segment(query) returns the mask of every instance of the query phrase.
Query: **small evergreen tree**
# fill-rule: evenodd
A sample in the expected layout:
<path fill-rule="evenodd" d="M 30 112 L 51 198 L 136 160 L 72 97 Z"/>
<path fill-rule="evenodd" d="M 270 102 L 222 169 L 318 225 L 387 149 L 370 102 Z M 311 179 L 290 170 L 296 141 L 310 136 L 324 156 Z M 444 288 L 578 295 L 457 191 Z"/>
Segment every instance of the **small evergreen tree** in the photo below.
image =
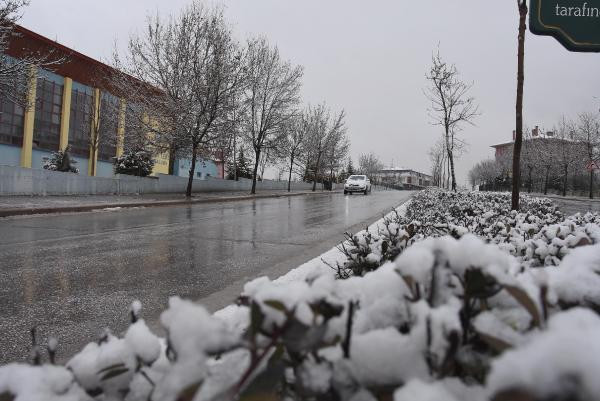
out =
<path fill-rule="evenodd" d="M 233 165 L 233 161 L 228 162 L 228 170 L 227 179 L 231 180 L 235 179 L 234 172 L 234 167 L 237 174 L 237 178 L 244 178 L 251 179 L 252 175 L 251 160 L 247 159 L 244 153 L 244 149 L 241 148 L 238 155 L 236 162 L 236 166 Z"/>
<path fill-rule="evenodd" d="M 71 159 L 68 153 L 68 149 L 64 151 L 60 150 L 56 152 L 52 152 L 50 157 L 43 157 L 44 163 L 43 168 L 49 170 L 53 171 L 68 172 L 79 173 L 79 170 L 74 166 L 78 161 Z"/>
<path fill-rule="evenodd" d="M 346 168 L 346 172 L 348 176 L 353 175 L 355 174 L 355 170 L 353 164 L 352 159 L 350 156 L 348 159 L 348 163 Z"/>
<path fill-rule="evenodd" d="M 115 158 L 114 167 L 115 174 L 124 174 L 145 177 L 152 173 L 154 166 L 154 161 L 150 152 L 142 149 L 132 150 L 127 151 L 120 156 Z"/>
<path fill-rule="evenodd" d="M 242 148 L 239 155 L 237 169 L 238 167 L 238 177 L 246 178 L 251 179 L 252 177 L 252 169 L 250 164 L 250 160 L 247 159 L 244 154 L 244 149 Z"/>

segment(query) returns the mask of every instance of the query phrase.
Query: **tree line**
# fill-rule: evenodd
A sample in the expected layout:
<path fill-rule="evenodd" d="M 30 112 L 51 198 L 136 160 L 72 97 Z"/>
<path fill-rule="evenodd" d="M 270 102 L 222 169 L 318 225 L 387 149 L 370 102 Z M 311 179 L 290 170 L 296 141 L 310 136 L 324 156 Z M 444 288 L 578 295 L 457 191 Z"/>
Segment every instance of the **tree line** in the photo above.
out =
<path fill-rule="evenodd" d="M 319 182 L 335 180 L 346 160 L 349 150 L 345 111 L 333 111 L 325 102 L 317 105 L 302 105 L 301 98 L 303 68 L 284 58 L 276 45 L 271 44 L 265 37 L 250 37 L 242 43 L 235 40 L 221 7 L 206 6 L 196 0 L 176 15 L 166 17 L 158 15 L 150 17 L 143 33 L 130 36 L 125 54 L 115 54 L 113 64 L 118 73 L 107 78 L 127 101 L 127 118 L 141 129 L 128 130 L 127 141 L 162 152 L 169 152 L 170 160 L 180 157 L 191 160 L 186 193 L 190 197 L 196 164 L 200 158 L 227 160 L 227 176 L 232 179 L 247 178 L 252 180 L 251 193 L 255 193 L 257 184 L 269 166 L 286 172 L 289 188 L 295 175 L 313 182 L 313 191 Z"/>
<path fill-rule="evenodd" d="M 565 196 L 569 193 L 577 194 L 586 193 L 589 198 L 593 198 L 597 188 L 595 173 L 600 165 L 600 118 L 597 113 L 583 112 L 575 118 L 562 118 L 551 130 L 546 131 L 537 127 L 533 129 L 525 129 L 520 161 L 521 181 L 520 187 L 524 190 L 543 193 L 556 192 Z M 480 161 L 469 172 L 470 185 L 493 190 L 508 190 L 513 181 L 512 172 L 513 148 L 509 145 L 493 159 Z"/>

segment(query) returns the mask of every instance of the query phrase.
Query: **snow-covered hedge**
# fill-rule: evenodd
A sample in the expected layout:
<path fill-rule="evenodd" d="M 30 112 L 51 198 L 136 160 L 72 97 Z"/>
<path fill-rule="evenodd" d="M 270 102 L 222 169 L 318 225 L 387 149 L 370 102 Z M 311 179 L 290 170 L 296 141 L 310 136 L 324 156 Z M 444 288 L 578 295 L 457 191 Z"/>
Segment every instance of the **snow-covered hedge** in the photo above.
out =
<path fill-rule="evenodd" d="M 155 162 L 151 153 L 145 150 L 136 150 L 130 150 L 125 152 L 114 160 L 114 168 L 115 174 L 124 174 L 145 177 L 151 174 L 153 170 Z"/>
<path fill-rule="evenodd" d="M 346 260 L 334 266 L 341 278 L 362 274 L 375 269 L 398 256 L 406 247 L 425 238 L 449 235 L 455 238 L 459 238 L 469 233 L 476 235 L 486 242 L 495 244 L 519 259 L 525 265 L 535 267 L 539 266 L 558 265 L 562 259 L 572 249 L 582 245 L 597 244 L 600 240 L 600 215 L 591 213 L 565 217 L 549 199 L 522 196 L 520 212 L 511 211 L 511 199 L 509 193 L 469 192 L 449 192 L 433 189 L 421 192 L 412 199 L 403 214 L 394 212 L 386 216 L 377 230 L 366 230 L 354 235 L 346 234 L 347 240 L 339 246 L 346 256 Z"/>
<path fill-rule="evenodd" d="M 237 304 L 211 315 L 199 304 L 173 297 L 159 319 L 168 334 L 163 340 L 152 333 L 141 317 L 140 304 L 133 302 L 130 328 L 120 337 L 107 332 L 100 340 L 89 344 L 63 367 L 46 364 L 38 366 L 15 364 L 0 367 L 0 398 L 23 400 L 293 400 L 387 400 L 406 401 L 433 400 L 479 401 L 490 400 L 600 400 L 600 386 L 596 377 L 600 360 L 600 245 L 596 245 L 597 215 L 564 218 L 546 201 L 527 200 L 522 214 L 512 214 L 504 209 L 504 195 L 425 192 L 368 231 L 356 235 L 358 244 L 370 235 L 371 252 L 364 257 L 378 267 L 339 278 L 334 270 L 317 260 L 275 281 L 260 277 L 246 284 Z M 531 241 L 543 239 L 545 246 L 558 246 L 556 238 L 566 243 L 553 258 L 527 256 Z M 458 207 L 435 216 L 433 206 L 424 212 L 418 204 L 445 196 Z M 331 266 L 336 258 L 341 267 L 353 248 L 353 240 L 322 257 Z M 522 249 L 516 246 L 518 235 L 510 235 L 514 229 L 525 235 Z M 498 208 L 487 214 L 485 202 L 497 202 Z M 426 214 L 437 217 L 417 220 Z M 572 230 L 563 236 L 563 226 Z"/>

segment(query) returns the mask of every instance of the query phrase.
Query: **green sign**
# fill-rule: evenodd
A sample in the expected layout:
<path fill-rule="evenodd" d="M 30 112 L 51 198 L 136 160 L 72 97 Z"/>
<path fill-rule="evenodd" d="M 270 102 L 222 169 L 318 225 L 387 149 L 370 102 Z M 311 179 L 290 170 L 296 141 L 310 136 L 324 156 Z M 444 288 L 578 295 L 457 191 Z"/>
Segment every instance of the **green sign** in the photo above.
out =
<path fill-rule="evenodd" d="M 532 33 L 539 35 L 546 35 L 553 36 L 570 51 L 585 52 L 600 52 L 600 0 L 530 0 L 530 29 Z"/>

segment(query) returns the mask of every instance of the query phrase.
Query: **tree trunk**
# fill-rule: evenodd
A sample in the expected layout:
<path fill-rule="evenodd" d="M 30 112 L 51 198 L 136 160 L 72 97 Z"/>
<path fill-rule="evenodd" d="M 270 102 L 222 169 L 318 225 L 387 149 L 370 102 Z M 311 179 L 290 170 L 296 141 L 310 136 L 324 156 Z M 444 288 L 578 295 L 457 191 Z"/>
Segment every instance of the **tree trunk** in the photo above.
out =
<path fill-rule="evenodd" d="M 234 176 L 234 180 L 237 181 L 238 181 L 238 177 L 237 154 L 236 135 L 234 133 L 233 140 L 233 160 Z"/>
<path fill-rule="evenodd" d="M 314 192 L 316 191 L 317 177 L 320 165 L 321 155 L 319 155 L 316 162 L 315 169 L 313 177 L 313 186 L 312 191 Z"/>
<path fill-rule="evenodd" d="M 329 179 L 330 184 L 329 191 L 332 191 L 333 185 L 333 166 L 330 170 L 330 174 Z"/>
<path fill-rule="evenodd" d="M 450 165 L 452 181 L 452 191 L 456 192 L 457 191 L 457 187 L 455 174 L 454 161 L 452 156 L 450 159 Z"/>
<path fill-rule="evenodd" d="M 563 197 L 566 196 L 567 185 L 568 179 L 568 166 L 566 165 L 564 165 L 564 171 L 563 188 L 562 195 Z"/>
<path fill-rule="evenodd" d="M 454 162 L 453 158 L 452 149 L 450 145 L 450 139 L 448 131 L 448 127 L 446 127 L 446 145 L 448 157 L 449 167 L 449 178 L 451 178 L 452 191 L 456 192 L 456 183 L 454 166 Z"/>
<path fill-rule="evenodd" d="M 256 194 L 256 186 L 258 169 L 260 164 L 260 150 L 255 150 L 255 160 L 252 177 L 252 183 L 251 194 Z"/>
<path fill-rule="evenodd" d="M 175 160 L 175 153 L 172 148 L 171 146 L 169 149 L 169 157 L 168 174 L 171 175 L 176 175 L 174 174 Z"/>
<path fill-rule="evenodd" d="M 545 180 L 544 185 L 544 195 L 547 195 L 548 187 L 549 171 L 551 170 L 548 168 L 546 168 Z"/>
<path fill-rule="evenodd" d="M 191 166 L 189 171 L 187 188 L 186 191 L 186 197 L 191 199 L 193 181 L 195 172 L 195 169 L 197 157 L 198 145 L 194 143 L 193 146 L 192 151 L 192 155 Z"/>
<path fill-rule="evenodd" d="M 592 199 L 593 199 L 593 187 L 594 175 L 594 171 L 592 167 L 590 170 L 590 174 L 589 191 L 589 198 Z"/>
<path fill-rule="evenodd" d="M 291 192 L 291 182 L 293 166 L 294 158 L 295 157 L 291 156 L 290 163 L 289 173 L 288 178 L 288 182 L 287 191 L 290 192 Z"/>
<path fill-rule="evenodd" d="M 450 188 L 450 160 L 448 157 L 448 159 L 446 162 L 446 174 L 445 189 L 449 190 Z"/>
<path fill-rule="evenodd" d="M 518 54 L 517 96 L 516 103 L 516 135 L 513 154 L 513 169 L 512 192 L 512 210 L 519 210 L 520 173 L 520 160 L 522 144 L 523 128 L 523 97 L 524 75 L 524 51 L 526 24 L 526 18 L 528 11 L 526 0 L 518 0 L 519 15 Z"/>
<path fill-rule="evenodd" d="M 268 148 L 267 150 L 261 164 L 261 175 L 260 173 L 261 180 L 264 180 L 264 173 L 266 166 L 268 155 Z"/>
<path fill-rule="evenodd" d="M 533 185 L 532 178 L 532 172 L 533 168 L 531 167 L 529 167 L 528 170 L 528 193 L 531 193 L 532 191 L 532 183 Z"/>

